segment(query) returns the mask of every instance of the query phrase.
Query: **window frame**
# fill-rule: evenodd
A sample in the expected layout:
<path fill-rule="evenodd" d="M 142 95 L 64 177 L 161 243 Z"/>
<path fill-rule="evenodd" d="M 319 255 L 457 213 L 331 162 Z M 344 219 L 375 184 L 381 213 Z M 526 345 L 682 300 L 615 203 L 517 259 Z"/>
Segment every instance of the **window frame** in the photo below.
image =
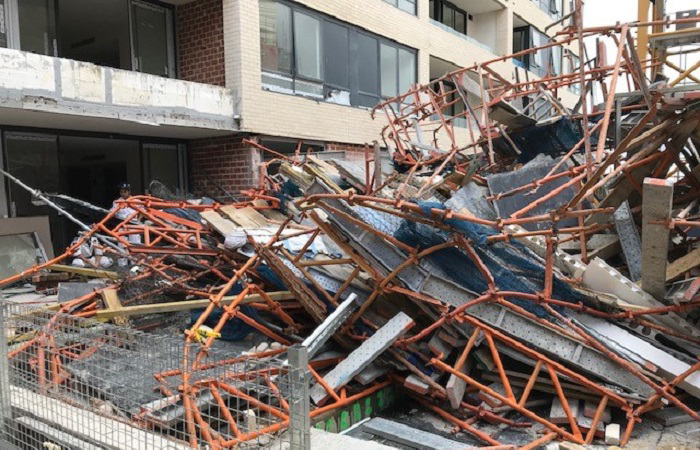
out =
<path fill-rule="evenodd" d="M 513 58 L 519 61 L 524 65 L 525 69 L 540 77 L 544 77 L 548 74 L 555 74 L 554 70 L 555 66 L 554 60 L 555 54 L 554 47 L 550 47 L 537 52 L 525 54 L 518 58 Z M 513 53 L 537 47 L 534 42 L 535 38 L 546 38 L 546 43 L 550 43 L 552 38 L 539 30 L 535 26 L 528 24 L 513 29 L 514 43 Z M 564 47 L 560 45 L 556 47 L 563 49 L 560 53 L 559 71 L 564 72 Z M 517 42 L 526 46 L 516 51 L 515 44 L 516 46 L 515 33 L 522 33 L 522 38 Z M 539 64 L 536 60 L 536 55 L 538 55 L 543 64 Z"/>
<path fill-rule="evenodd" d="M 418 0 L 381 0 L 386 3 L 400 10 L 412 15 L 416 16 L 418 12 Z M 407 10 L 401 7 L 401 2 L 407 2 L 413 5 L 412 11 Z"/>
<path fill-rule="evenodd" d="M 121 67 L 115 70 L 125 70 L 134 72 L 145 73 L 137 68 L 135 62 L 138 56 L 134 43 L 136 38 L 136 24 L 133 17 L 133 8 L 135 4 L 139 4 L 164 10 L 166 18 L 166 36 L 168 68 L 168 75 L 154 75 L 166 78 L 179 79 L 179 58 L 176 31 L 177 24 L 176 9 L 174 5 L 157 0 L 121 0 L 128 13 L 127 23 L 126 25 L 129 31 L 129 62 L 128 67 Z M 20 30 L 19 3 L 23 0 L 3 0 L 5 9 L 6 48 L 24 51 L 21 47 Z M 59 21 L 60 9 L 58 0 L 49 0 L 50 4 L 49 17 L 50 48 L 47 56 L 72 60 L 61 53 L 61 35 L 59 31 Z M 100 65 L 89 61 L 81 61 L 97 65 Z"/>
<path fill-rule="evenodd" d="M 296 86 L 297 79 L 302 81 L 320 84 L 323 92 L 322 100 L 327 101 L 330 90 L 337 90 L 349 92 L 350 104 L 345 106 L 365 108 L 372 108 L 359 100 L 362 98 L 374 98 L 377 104 L 387 97 L 382 95 L 382 79 L 381 48 L 382 44 L 395 48 L 397 57 L 396 72 L 396 81 L 397 89 L 400 89 L 400 49 L 412 53 L 414 65 L 413 80 L 417 80 L 418 70 L 418 51 L 412 48 L 348 23 L 333 18 L 322 13 L 286 0 L 266 0 L 273 3 L 285 5 L 290 9 L 292 21 L 291 27 L 292 31 L 292 67 L 291 74 L 263 68 L 261 54 L 261 75 L 270 74 L 282 77 L 291 81 L 292 87 L 292 95 L 319 100 L 319 97 L 312 94 L 297 91 Z M 295 31 L 295 15 L 297 11 L 320 21 L 320 47 L 321 79 L 315 79 L 299 74 L 297 66 L 297 49 Z M 346 29 L 348 34 L 349 76 L 348 87 L 339 86 L 326 81 L 324 68 L 325 56 L 325 34 L 326 22 Z M 358 39 L 360 35 L 373 39 L 376 44 L 377 84 L 378 90 L 377 94 L 360 90 L 359 69 L 359 50 Z M 265 83 L 261 78 L 261 89 L 279 93 L 287 93 L 276 90 L 274 84 Z"/>
<path fill-rule="evenodd" d="M 429 6 L 429 14 L 430 18 L 442 24 L 463 35 L 468 35 L 469 25 L 468 23 L 471 16 L 467 11 L 459 7 L 453 3 L 447 0 L 431 0 Z M 456 20 L 457 14 L 462 14 L 464 17 L 464 31 L 456 29 Z M 444 8 L 452 9 L 452 22 L 450 25 L 444 21 Z"/>

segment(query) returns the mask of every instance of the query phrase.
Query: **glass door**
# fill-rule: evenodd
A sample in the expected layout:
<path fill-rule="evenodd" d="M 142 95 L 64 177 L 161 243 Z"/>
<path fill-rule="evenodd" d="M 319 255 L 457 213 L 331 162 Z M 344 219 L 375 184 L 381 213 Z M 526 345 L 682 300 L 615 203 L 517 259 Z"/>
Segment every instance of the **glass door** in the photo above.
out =
<path fill-rule="evenodd" d="M 170 45 L 172 33 L 172 28 L 171 24 L 172 14 L 170 10 L 166 8 L 136 0 L 131 0 L 131 6 L 133 34 L 134 68 L 140 72 L 169 77 L 174 77 L 174 49 Z"/>
<path fill-rule="evenodd" d="M 7 171 L 31 188 L 50 193 L 60 192 L 58 150 L 58 141 L 55 135 L 32 133 L 8 132 L 5 135 L 5 160 Z M 60 253 L 65 246 L 64 238 L 65 224 L 53 209 L 44 204 L 41 200 L 34 198 L 32 194 L 13 182 L 8 183 L 11 216 L 16 217 L 43 216 L 49 216 L 51 232 L 54 243 L 54 249 Z"/>

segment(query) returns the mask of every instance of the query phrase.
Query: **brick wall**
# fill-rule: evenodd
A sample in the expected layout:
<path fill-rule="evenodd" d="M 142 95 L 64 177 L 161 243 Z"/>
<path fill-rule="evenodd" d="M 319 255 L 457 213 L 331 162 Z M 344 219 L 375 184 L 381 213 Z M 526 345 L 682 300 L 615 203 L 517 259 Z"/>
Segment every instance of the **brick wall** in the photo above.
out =
<path fill-rule="evenodd" d="M 258 169 L 260 161 L 260 155 L 258 150 L 247 146 L 241 142 L 247 136 L 230 136 L 226 137 L 190 141 L 188 145 L 190 164 L 190 182 L 191 190 L 197 195 L 209 195 L 217 197 L 225 197 L 224 192 L 211 180 L 214 180 L 230 193 L 240 197 L 240 191 L 254 187 L 258 179 Z"/>
<path fill-rule="evenodd" d="M 176 12 L 177 20 L 179 77 L 184 80 L 216 85 L 225 87 L 224 41 L 222 0 L 199 0 L 178 7 Z"/>

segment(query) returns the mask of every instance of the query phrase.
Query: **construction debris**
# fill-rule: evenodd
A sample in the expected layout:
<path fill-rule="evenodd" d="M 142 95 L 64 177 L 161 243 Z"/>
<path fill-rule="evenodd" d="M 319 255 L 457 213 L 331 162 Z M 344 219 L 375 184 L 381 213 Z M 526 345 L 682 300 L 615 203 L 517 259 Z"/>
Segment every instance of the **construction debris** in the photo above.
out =
<path fill-rule="evenodd" d="M 629 33 L 635 23 L 597 29 L 566 28 L 552 45 L 563 45 L 596 33 L 614 35 L 620 51 L 613 66 L 589 60 L 577 73 L 512 84 L 497 76 L 489 66 L 513 55 L 457 71 L 384 102 L 372 111 L 390 118 L 380 137 L 392 155 L 394 172 L 384 173 L 378 145 L 367 146 L 363 161 L 323 160 L 298 152 L 290 157 L 268 150 L 273 157 L 262 166 L 261 185 L 245 194 L 249 200 L 224 206 L 204 199 L 172 201 L 142 195 L 123 200 L 98 223 L 87 227 L 64 253 L 0 281 L 2 287 L 16 286 L 48 273 L 61 273 L 73 281 L 98 278 L 101 283 L 58 284 L 54 305 L 37 311 L 53 315 L 44 328 L 9 335 L 11 365 L 30 364 L 40 394 L 62 387 L 72 379 L 92 379 L 81 367 L 101 352 L 50 337 L 68 317 L 91 318 L 141 329 L 154 329 L 147 317 L 192 312 L 180 347 L 182 367 L 160 367 L 151 374 L 159 384 L 136 408 L 112 402 L 112 408 L 149 434 L 153 426 L 179 424 L 181 446 L 232 447 L 287 428 L 293 420 L 287 389 L 269 368 L 248 372 L 267 392 L 264 402 L 240 387 L 241 378 L 223 376 L 226 367 L 244 364 L 245 358 L 263 361 L 298 345 L 307 349 L 311 421 L 320 420 L 393 385 L 413 404 L 449 423 L 460 433 L 450 439 L 435 434 L 415 436 L 406 425 L 376 418 L 364 425 L 367 431 L 417 448 L 449 448 L 472 445 L 535 447 L 557 440 L 580 444 L 628 445 L 637 423 L 666 408 L 700 422 L 696 400 L 700 398 L 700 298 L 698 294 L 700 206 L 700 86 L 676 88 L 677 81 L 649 83 L 644 72 L 655 68 L 654 60 L 639 61 Z M 605 103 L 568 111 L 557 101 L 557 90 L 580 84 L 586 93 L 596 82 L 605 86 Z M 209 364 L 201 363 L 218 341 L 241 341 L 253 332 L 266 338 L 245 353 Z M 617 82 L 624 76 L 631 84 L 620 115 L 613 114 Z M 454 135 L 458 119 L 466 120 L 473 142 L 462 147 Z M 227 413 L 233 398 L 247 402 L 263 412 Z M 221 407 L 224 426 L 207 421 L 207 410 Z M 442 111 L 455 102 L 463 103 L 462 113 L 451 117 Z M 67 427 L 51 431 L 67 442 L 75 437 Z M 177 391 L 164 380 L 177 377 Z M 33 194 L 52 204 L 48 196 L 32 190 Z M 50 291 L 46 277 L 38 290 Z M 24 426 L 41 427 L 27 418 Z M 477 93 L 481 104 L 469 103 Z"/>

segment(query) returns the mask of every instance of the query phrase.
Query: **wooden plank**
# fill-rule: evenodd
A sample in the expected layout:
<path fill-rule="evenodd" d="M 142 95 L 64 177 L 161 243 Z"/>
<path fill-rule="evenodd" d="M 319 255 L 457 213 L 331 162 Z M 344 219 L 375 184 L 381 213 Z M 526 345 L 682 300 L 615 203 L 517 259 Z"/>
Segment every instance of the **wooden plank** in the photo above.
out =
<path fill-rule="evenodd" d="M 184 301 L 123 307 L 117 310 L 112 309 L 96 311 L 96 319 L 110 319 L 118 316 L 125 317 L 140 315 L 185 311 L 193 309 L 204 308 L 210 303 L 210 299 L 199 299 Z M 272 292 L 267 294 L 271 300 L 276 301 L 291 300 L 295 298 L 291 292 L 287 291 L 280 291 L 278 292 Z M 247 296 L 243 299 L 242 304 L 262 302 L 264 301 L 263 297 L 259 294 L 252 294 Z M 233 302 L 237 296 L 225 296 L 221 301 L 221 305 L 227 305 Z"/>
<path fill-rule="evenodd" d="M 115 324 L 122 326 L 126 326 L 128 324 L 128 320 L 119 312 L 124 309 L 118 297 L 117 289 L 112 288 L 107 288 L 102 291 L 102 296 L 106 306 L 108 310 L 116 314 L 111 318 Z"/>
<path fill-rule="evenodd" d="M 77 275 L 95 278 L 107 278 L 115 280 L 119 278 L 118 272 L 89 268 L 77 267 L 66 265 L 54 264 L 47 267 L 50 270 L 55 271 L 72 273 Z"/>
<path fill-rule="evenodd" d="M 700 266 L 700 248 L 696 248 L 687 254 L 671 263 L 671 264 L 667 266 L 666 275 L 666 281 L 672 280 L 680 276 L 686 272 L 696 267 Z"/>
<path fill-rule="evenodd" d="M 239 229 L 235 224 L 219 215 L 217 211 L 204 211 L 200 214 L 206 221 L 215 231 L 224 236 L 233 231 Z"/>
<path fill-rule="evenodd" d="M 259 228 L 268 226 L 269 224 L 266 218 L 255 209 L 249 206 L 244 208 L 236 208 L 231 205 L 220 207 L 221 212 L 241 227 L 246 229 L 253 228 Z"/>

